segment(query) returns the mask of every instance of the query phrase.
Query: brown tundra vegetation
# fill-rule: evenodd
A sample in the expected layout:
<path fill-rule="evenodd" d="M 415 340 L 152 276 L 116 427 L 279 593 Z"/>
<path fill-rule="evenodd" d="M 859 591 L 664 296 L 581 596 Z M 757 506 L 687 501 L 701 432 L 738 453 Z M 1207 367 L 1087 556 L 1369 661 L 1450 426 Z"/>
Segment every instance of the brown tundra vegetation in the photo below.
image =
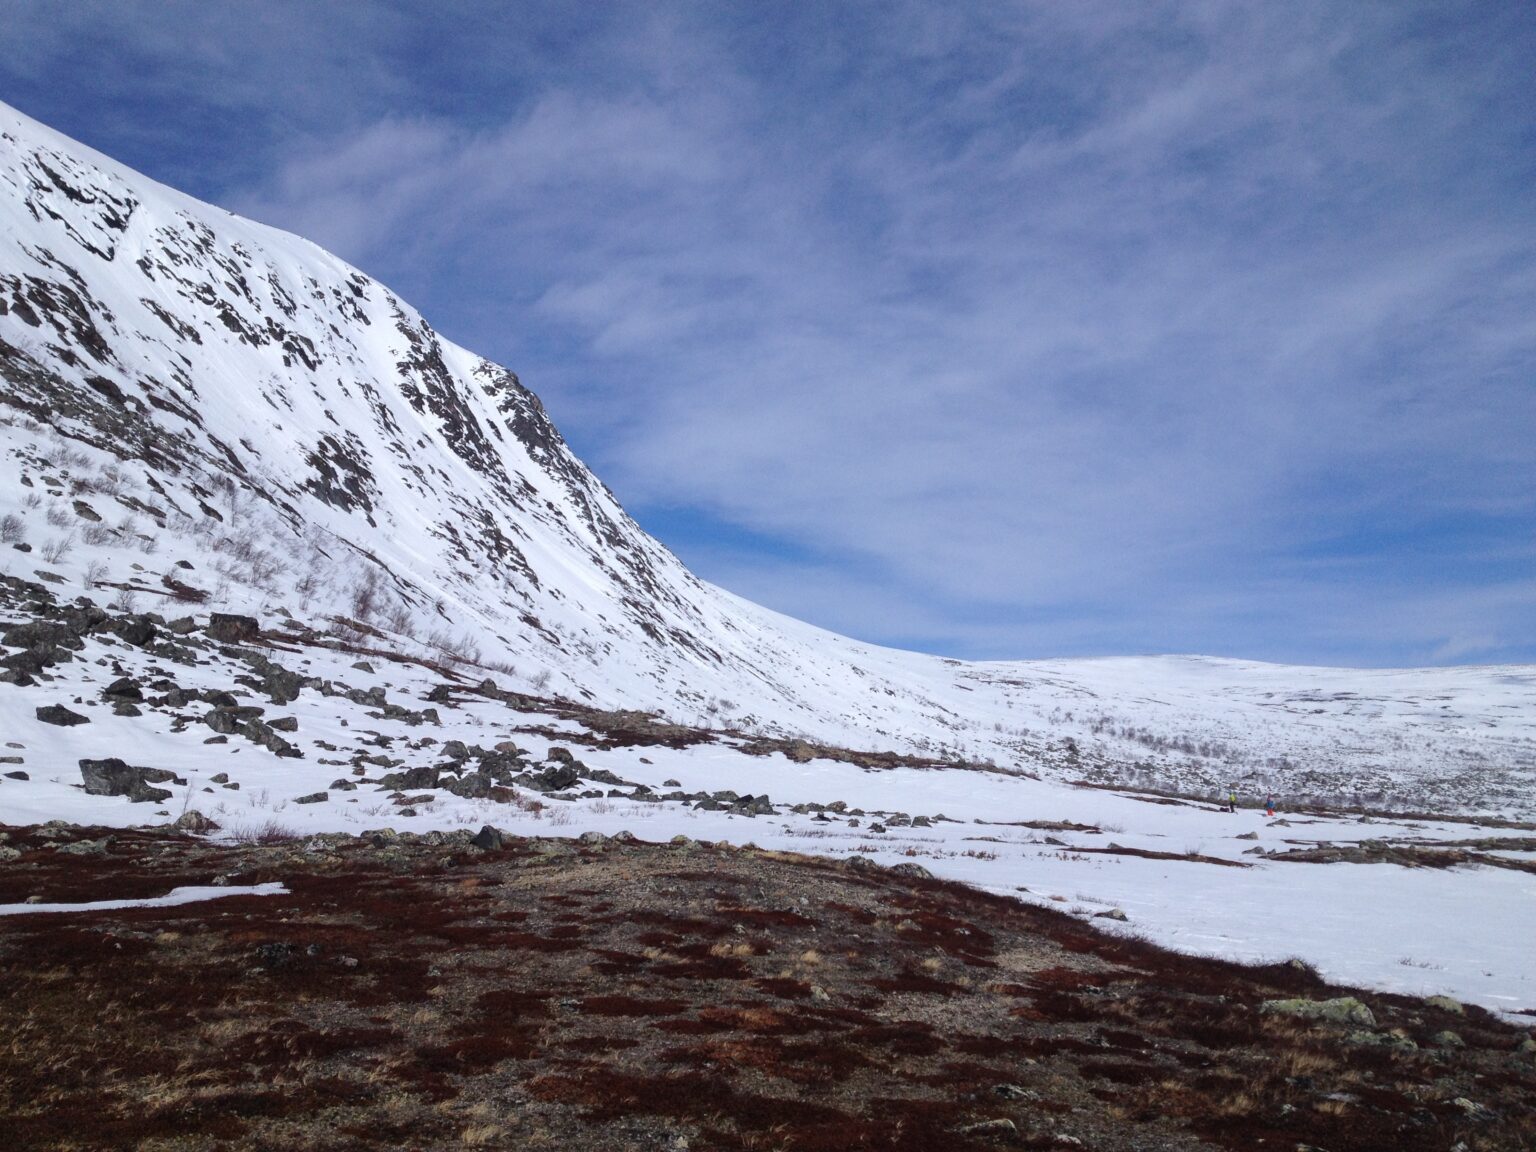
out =
<path fill-rule="evenodd" d="M 144 898 L 184 885 L 284 883 L 287 895 L 237 896 L 187 905 L 0 917 L 0 1127 L 7 1149 L 649 1149 L 698 1150 L 1293 1149 L 1487 1152 L 1536 1146 L 1536 1042 L 1478 1008 L 1329 987 L 1299 962 L 1250 967 L 1170 953 L 1057 914 L 905 870 L 681 841 L 653 846 L 624 836 L 570 841 L 505 839 L 481 851 L 463 834 L 337 836 L 229 844 L 166 831 L 120 832 L 55 826 L 1 829 L 0 903 Z M 1358 997 L 1341 1023 L 1264 1008 L 1267 1001 L 1324 1001 Z"/>

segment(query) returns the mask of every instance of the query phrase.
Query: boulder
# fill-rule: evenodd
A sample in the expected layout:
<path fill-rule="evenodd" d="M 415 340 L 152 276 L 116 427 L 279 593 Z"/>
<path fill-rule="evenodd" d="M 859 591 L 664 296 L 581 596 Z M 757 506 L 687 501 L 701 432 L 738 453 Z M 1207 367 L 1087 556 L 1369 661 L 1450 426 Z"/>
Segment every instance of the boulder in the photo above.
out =
<path fill-rule="evenodd" d="M 209 639 L 222 644 L 241 644 L 250 642 L 259 638 L 261 629 L 259 621 L 252 617 L 234 614 L 212 613 L 208 624 L 204 630 Z"/>
<path fill-rule="evenodd" d="M 1323 1001 L 1300 999 L 1268 1000 L 1261 1004 L 1261 1013 L 1288 1015 L 1305 1019 L 1313 1019 L 1336 1023 L 1361 1025 L 1367 1028 L 1376 1027 L 1376 1020 L 1369 1007 L 1354 997 L 1342 997 Z"/>
<path fill-rule="evenodd" d="M 125 676 L 116 680 L 102 690 L 102 694 L 105 698 L 138 702 L 144 700 L 144 692 L 138 683 L 130 677 Z"/>
<path fill-rule="evenodd" d="M 475 771 L 458 778 L 451 777 L 442 781 L 441 786 L 444 790 L 465 799 L 484 799 L 489 797 L 494 786 L 492 779 L 487 775 Z"/>
<path fill-rule="evenodd" d="M 155 624 L 145 615 L 133 615 L 115 618 L 110 624 L 111 631 L 125 642 L 136 647 L 145 647 L 154 642 L 158 634 Z"/>
<path fill-rule="evenodd" d="M 116 757 L 101 760 L 83 759 L 78 761 L 85 791 L 90 795 L 125 796 L 134 802 L 162 802 L 171 798 L 171 791 L 149 786 L 154 783 L 170 781 L 183 786 L 187 782 L 167 771 L 133 766 Z"/>
<path fill-rule="evenodd" d="M 89 717 L 76 713 L 61 705 L 37 706 L 36 717 L 39 721 L 53 725 L 69 727 L 89 723 Z"/>
<path fill-rule="evenodd" d="M 499 830 L 487 824 L 469 841 L 472 846 L 485 851 L 493 851 L 500 850 L 504 844 L 504 836 Z"/>
<path fill-rule="evenodd" d="M 7 646 L 43 651 L 58 647 L 79 650 L 84 646 L 77 633 L 65 624 L 42 621 L 13 625 L 0 634 L 0 642 Z"/>
<path fill-rule="evenodd" d="M 400 772 L 387 773 L 378 780 L 382 787 L 395 790 L 414 790 L 439 787 L 440 772 L 436 767 L 422 766 Z"/>
<path fill-rule="evenodd" d="M 525 774 L 517 779 L 528 787 L 541 792 L 554 792 L 578 785 L 581 781 L 579 773 L 569 765 L 560 765 L 535 774 Z"/>
<path fill-rule="evenodd" d="M 293 802 L 296 804 L 312 804 L 325 802 L 329 799 L 327 791 L 320 791 L 295 798 Z"/>

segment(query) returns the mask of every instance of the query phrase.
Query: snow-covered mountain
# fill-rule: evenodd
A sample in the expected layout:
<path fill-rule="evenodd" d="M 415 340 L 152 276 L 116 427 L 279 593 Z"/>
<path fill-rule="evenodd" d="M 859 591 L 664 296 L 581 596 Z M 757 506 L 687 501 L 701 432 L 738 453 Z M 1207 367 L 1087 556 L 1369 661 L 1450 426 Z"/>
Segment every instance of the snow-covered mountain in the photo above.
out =
<path fill-rule="evenodd" d="M 680 720 L 1067 775 L 1189 789 L 1281 787 L 1292 793 L 1360 793 L 1392 806 L 1439 805 L 1530 812 L 1536 768 L 1536 670 L 1526 667 L 1369 671 L 1299 668 L 1191 657 L 972 664 L 863 645 L 773 613 L 701 581 L 638 526 L 566 445 L 535 396 L 508 370 L 448 342 L 392 291 L 307 241 L 185 197 L 0 104 L 0 561 L 6 574 L 58 583 L 59 591 L 170 614 L 196 604 L 384 635 L 393 646 L 475 664 L 518 688 L 607 706 L 656 710 Z"/>

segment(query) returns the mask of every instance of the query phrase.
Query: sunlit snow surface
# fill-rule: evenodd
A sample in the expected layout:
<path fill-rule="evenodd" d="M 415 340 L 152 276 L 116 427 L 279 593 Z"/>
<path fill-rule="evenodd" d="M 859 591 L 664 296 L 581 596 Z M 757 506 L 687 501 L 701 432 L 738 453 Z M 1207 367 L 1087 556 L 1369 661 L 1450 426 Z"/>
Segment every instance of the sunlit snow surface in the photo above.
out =
<path fill-rule="evenodd" d="M 38 724 L 32 709 L 60 697 L 59 684 L 0 692 L 0 728 L 24 745 L 29 782 L 0 781 L 0 820 L 17 825 L 53 819 L 112 826 L 166 822 L 188 807 L 212 817 L 230 836 L 274 822 L 301 835 L 326 831 L 476 829 L 487 823 L 520 835 L 564 836 L 625 830 L 652 842 L 678 835 L 839 857 L 857 853 L 887 864 L 915 860 L 937 875 L 1086 915 L 1120 907 L 1130 919 L 1123 925 L 1097 920 L 1111 931 L 1136 931 L 1180 949 L 1242 960 L 1307 959 L 1333 979 L 1415 994 L 1445 993 L 1504 1012 L 1536 1007 L 1536 875 L 1498 868 L 1408 869 L 1393 865 L 1307 864 L 1260 860 L 1249 849 L 1407 837 L 1430 842 L 1496 834 L 1462 822 L 1291 818 L 1286 828 L 1249 809 L 1230 815 L 1211 806 L 1169 806 L 1126 793 L 980 771 L 896 769 L 872 772 L 838 762 L 746 757 L 729 741 L 684 749 L 638 748 L 601 752 L 568 744 L 584 763 L 664 792 L 672 779 L 685 791 L 725 789 L 772 796 L 778 815 L 753 818 L 629 800 L 548 801 L 542 813 L 439 793 L 413 817 L 400 817 L 384 792 L 365 784 L 355 793 L 332 791 L 324 804 L 294 804 L 348 770 L 318 763 L 317 739 L 350 753 L 381 732 L 401 739 L 423 735 L 483 744 L 511 738 L 541 759 L 550 741 L 514 731 L 533 722 L 576 733 L 582 729 L 566 720 L 513 713 L 491 700 L 442 710 L 443 726 L 414 728 L 369 717 L 367 708 L 308 691 L 283 712 L 297 717 L 305 760 L 280 759 L 242 740 L 211 746 L 201 724 L 174 735 L 161 714 L 121 719 L 90 698 L 115 673 L 83 660 L 61 668 L 93 723 L 69 730 Z M 189 780 L 164 807 L 86 795 L 79 787 L 78 758 L 112 755 L 177 772 Z M 385 664 L 376 676 L 351 668 L 351 657 L 315 649 L 289 661 L 300 671 L 357 687 L 386 686 L 391 700 L 419 700 L 437 680 L 421 668 Z M 1225 858 L 1250 864 L 1248 868 L 1077 852 L 1112 842 L 1128 848 Z M 857 828 L 786 813 L 788 804 L 839 801 L 868 811 Z M 931 826 L 869 832 L 869 824 L 890 812 L 948 818 Z M 1029 820 L 1094 825 L 1100 832 L 1043 831 L 1014 826 Z M 242 786 L 235 792 L 207 783 L 222 771 Z"/>
<path fill-rule="evenodd" d="M 140 899 L 121 899 L 74 903 L 0 904 L 0 916 L 11 916 L 37 914 L 74 914 L 135 908 L 171 907 L 237 896 L 266 896 L 286 894 L 287 888 L 279 882 L 270 882 L 257 885 L 240 887 L 192 886 L 174 888 L 166 896 Z"/>

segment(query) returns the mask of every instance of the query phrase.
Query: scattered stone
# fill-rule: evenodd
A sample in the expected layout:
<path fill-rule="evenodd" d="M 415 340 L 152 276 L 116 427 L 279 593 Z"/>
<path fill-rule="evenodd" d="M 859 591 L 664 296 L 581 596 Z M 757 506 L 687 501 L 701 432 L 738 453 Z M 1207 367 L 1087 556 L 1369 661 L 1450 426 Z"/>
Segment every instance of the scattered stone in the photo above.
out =
<path fill-rule="evenodd" d="M 195 810 L 186 811 L 174 821 L 173 826 L 182 831 L 197 833 L 205 833 L 219 830 L 221 826 L 209 817 Z"/>
<path fill-rule="evenodd" d="M 269 726 L 275 730 L 285 732 L 293 732 L 297 731 L 299 726 L 296 718 L 289 716 L 276 718 L 268 722 Z"/>
<path fill-rule="evenodd" d="M 1447 1048 L 1465 1048 L 1465 1041 L 1455 1032 L 1448 1029 L 1434 1034 L 1433 1041 L 1438 1047 Z"/>
<path fill-rule="evenodd" d="M 1239 840 L 1252 841 L 1259 839 L 1257 832 L 1248 832 L 1235 837 L 1233 838 Z"/>
<path fill-rule="evenodd" d="M 1461 1002 L 1453 998 L 1441 995 L 1427 997 L 1425 1003 L 1433 1007 L 1458 1015 L 1463 1015 L 1465 1010 Z"/>
<path fill-rule="evenodd" d="M 923 866 L 910 862 L 904 862 L 893 866 L 890 870 L 893 874 L 909 878 L 926 879 L 932 879 L 932 873 Z"/>
<path fill-rule="evenodd" d="M 307 795 L 295 798 L 294 803 L 299 804 L 312 804 L 325 802 L 329 799 L 327 791 L 319 791 Z"/>
<path fill-rule="evenodd" d="M 54 725 L 68 727 L 89 723 L 89 717 L 76 713 L 61 705 L 40 706 L 36 710 L 36 717 L 39 721 Z"/>
<path fill-rule="evenodd" d="M 92 523 L 102 523 L 102 517 L 91 505 L 84 501 L 78 499 L 73 501 L 73 509 L 78 517 Z"/>
<path fill-rule="evenodd" d="M 361 660 L 355 662 L 351 665 L 352 669 L 364 672 L 370 674 L 376 674 L 375 668 L 370 662 Z"/>
<path fill-rule="evenodd" d="M 1108 910 L 1095 914 L 1095 918 L 1100 918 L 1112 920 L 1120 922 L 1125 922 L 1129 919 L 1123 909 L 1115 908 Z"/>
<path fill-rule="evenodd" d="M 19 781 L 26 781 L 30 780 L 29 774 L 23 770 L 8 771 L 4 774 L 6 778 Z M 14 762 L 13 758 L 5 758 L 6 760 Z"/>

